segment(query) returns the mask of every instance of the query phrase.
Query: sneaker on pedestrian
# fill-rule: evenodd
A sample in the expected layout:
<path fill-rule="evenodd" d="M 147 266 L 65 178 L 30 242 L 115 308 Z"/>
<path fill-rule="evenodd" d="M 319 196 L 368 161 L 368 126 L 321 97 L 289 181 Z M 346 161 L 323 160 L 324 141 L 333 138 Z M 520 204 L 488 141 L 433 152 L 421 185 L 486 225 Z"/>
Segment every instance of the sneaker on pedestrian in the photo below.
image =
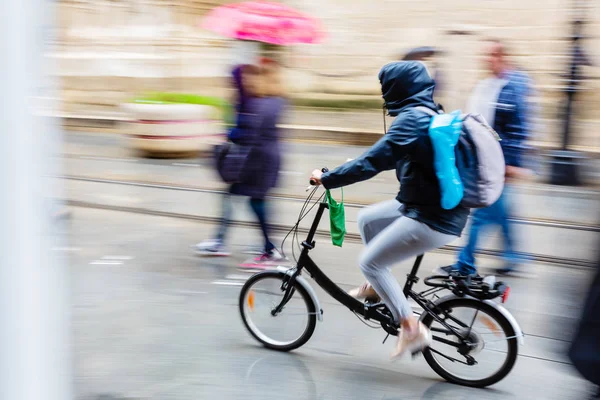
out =
<path fill-rule="evenodd" d="M 406 353 L 415 353 L 421 351 L 430 345 L 432 341 L 432 332 L 419 321 L 417 332 L 409 332 L 404 329 L 401 330 L 397 342 L 396 346 L 391 356 L 392 360 L 398 359 L 399 358 Z"/>
<path fill-rule="evenodd" d="M 276 249 L 272 249 L 271 251 L 264 253 L 258 257 L 253 258 L 240 264 L 240 267 L 247 270 L 263 270 L 276 267 L 282 262 L 289 260 L 284 256 Z"/>
<path fill-rule="evenodd" d="M 515 275 L 516 273 L 516 269 L 511 267 L 503 267 L 505 268 L 500 268 L 495 270 L 495 272 L 497 275 L 508 276 Z"/>
<path fill-rule="evenodd" d="M 461 277 L 465 278 L 471 276 L 469 277 L 474 277 L 478 276 L 477 272 L 470 274 L 462 272 L 456 265 L 447 265 L 449 266 L 439 267 L 433 270 L 434 275 L 453 277 L 459 278 Z"/>
<path fill-rule="evenodd" d="M 258 257 L 255 258 L 254 261 L 264 263 L 270 263 L 274 262 L 287 261 L 287 258 L 281 254 L 276 248 L 264 253 Z"/>
<path fill-rule="evenodd" d="M 455 265 L 450 265 L 442 267 L 438 267 L 433 270 L 433 274 L 436 275 L 453 277 L 456 276 L 461 276 L 461 274 L 458 268 L 457 269 Z"/>
<path fill-rule="evenodd" d="M 499 275 L 507 276 L 516 275 L 519 273 L 521 264 L 517 262 L 507 262 L 503 268 L 499 268 L 495 270 L 495 273 Z"/>
<path fill-rule="evenodd" d="M 226 250 L 223 244 L 220 240 L 212 239 L 197 244 L 194 247 L 199 255 L 205 256 L 222 257 L 229 256 L 232 254 Z"/>

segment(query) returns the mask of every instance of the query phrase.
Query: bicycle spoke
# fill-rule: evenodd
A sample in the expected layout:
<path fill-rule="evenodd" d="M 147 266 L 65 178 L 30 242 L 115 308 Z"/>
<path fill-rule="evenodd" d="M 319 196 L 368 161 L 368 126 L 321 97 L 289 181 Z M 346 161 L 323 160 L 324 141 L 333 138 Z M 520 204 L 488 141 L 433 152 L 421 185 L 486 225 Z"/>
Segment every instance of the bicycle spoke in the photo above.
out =
<path fill-rule="evenodd" d="M 431 316 L 427 323 L 433 334 L 433 345 L 424 351 L 427 362 L 443 377 L 455 383 L 468 382 L 477 385 L 487 386 L 496 382 L 504 377 L 514 365 L 516 349 L 515 342 L 506 336 L 514 337 L 514 333 L 509 333 L 509 324 L 490 306 L 466 299 L 455 299 L 439 305 L 436 309 L 438 319 Z"/>
<path fill-rule="evenodd" d="M 452 335 L 453 333 L 449 329 L 445 329 L 433 327 L 429 329 L 433 332 L 443 333 L 447 335 Z"/>
<path fill-rule="evenodd" d="M 479 312 L 479 309 L 477 309 L 473 318 L 469 327 L 468 334 L 469 335 L 471 334 L 472 328 L 474 324 L 476 319 Z"/>
<path fill-rule="evenodd" d="M 453 362 L 457 362 L 468 366 L 473 366 L 464 361 L 451 357 L 444 354 L 439 351 L 432 348 L 429 348 L 430 351 L 439 355 Z"/>
<path fill-rule="evenodd" d="M 487 341 L 489 340 L 486 340 L 486 344 L 489 343 L 493 343 L 504 342 L 513 339 L 515 339 L 522 336 L 510 336 L 512 337 L 507 337 L 502 339 Z"/>
<path fill-rule="evenodd" d="M 267 295 L 280 296 L 284 294 L 284 292 L 282 291 L 272 291 L 264 289 L 254 289 L 255 294 L 256 293 L 267 294 Z"/>
<path fill-rule="evenodd" d="M 307 294 L 293 286 L 289 291 L 281 291 L 282 278 L 275 273 L 266 273 L 253 281 L 251 280 L 246 290 L 242 292 L 242 300 L 240 307 L 246 326 L 257 339 L 272 348 L 285 349 L 294 348 L 310 337 L 315 325 L 317 312 L 310 307 Z"/>
<path fill-rule="evenodd" d="M 444 321 L 449 318 L 450 319 L 459 325 L 463 328 L 467 328 L 469 326 L 453 316 L 449 314 L 445 314 L 446 319 L 445 317 Z"/>
<path fill-rule="evenodd" d="M 453 347 L 457 347 L 457 348 L 462 344 L 455 342 L 451 341 L 446 339 L 435 336 L 433 336 L 432 339 L 433 340 L 440 342 Z"/>

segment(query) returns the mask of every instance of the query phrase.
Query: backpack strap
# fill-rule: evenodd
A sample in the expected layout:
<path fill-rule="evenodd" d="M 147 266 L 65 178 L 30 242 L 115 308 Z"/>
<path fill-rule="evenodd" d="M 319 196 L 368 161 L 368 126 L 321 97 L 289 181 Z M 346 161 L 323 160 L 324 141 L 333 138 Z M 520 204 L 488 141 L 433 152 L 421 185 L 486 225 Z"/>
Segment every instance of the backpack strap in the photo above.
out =
<path fill-rule="evenodd" d="M 422 111 L 431 116 L 440 115 L 441 113 L 437 111 L 435 111 L 427 107 L 423 106 L 417 106 L 416 109 Z"/>

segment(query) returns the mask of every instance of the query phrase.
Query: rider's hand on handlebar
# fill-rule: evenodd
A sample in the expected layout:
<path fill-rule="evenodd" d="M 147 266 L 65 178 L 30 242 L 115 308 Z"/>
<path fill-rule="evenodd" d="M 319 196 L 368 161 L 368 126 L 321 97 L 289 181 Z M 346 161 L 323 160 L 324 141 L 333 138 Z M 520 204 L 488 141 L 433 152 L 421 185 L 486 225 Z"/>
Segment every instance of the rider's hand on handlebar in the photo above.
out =
<path fill-rule="evenodd" d="M 315 169 L 312 173 L 310 180 L 311 184 L 316 186 L 321 185 L 321 177 L 323 173 L 320 169 Z"/>

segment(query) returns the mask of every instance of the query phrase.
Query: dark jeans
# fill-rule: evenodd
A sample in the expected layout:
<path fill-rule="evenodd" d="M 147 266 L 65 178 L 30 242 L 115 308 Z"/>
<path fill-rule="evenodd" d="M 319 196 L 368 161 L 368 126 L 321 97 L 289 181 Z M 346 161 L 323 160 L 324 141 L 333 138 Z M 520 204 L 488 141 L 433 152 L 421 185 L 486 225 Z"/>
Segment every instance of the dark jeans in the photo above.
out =
<path fill-rule="evenodd" d="M 265 242 L 264 251 L 268 253 L 276 247 L 269 241 L 267 222 L 266 203 L 266 199 L 258 199 L 250 198 L 250 206 L 257 217 Z M 221 222 L 218 230 L 217 237 L 218 241 L 224 242 L 228 227 L 231 221 L 232 209 L 232 194 L 228 192 L 224 194 L 222 204 L 222 213 Z"/>
<path fill-rule="evenodd" d="M 477 248 L 477 244 L 481 230 L 491 225 L 498 225 L 500 226 L 504 244 L 504 258 L 508 268 L 510 269 L 521 262 L 515 251 L 514 228 L 513 223 L 509 220 L 510 212 L 506 187 L 498 201 L 489 207 L 475 210 L 472 215 L 472 221 L 467 244 L 460 253 L 456 266 L 461 274 L 472 274 L 476 273 L 477 268 L 475 264 L 475 252 Z"/>

